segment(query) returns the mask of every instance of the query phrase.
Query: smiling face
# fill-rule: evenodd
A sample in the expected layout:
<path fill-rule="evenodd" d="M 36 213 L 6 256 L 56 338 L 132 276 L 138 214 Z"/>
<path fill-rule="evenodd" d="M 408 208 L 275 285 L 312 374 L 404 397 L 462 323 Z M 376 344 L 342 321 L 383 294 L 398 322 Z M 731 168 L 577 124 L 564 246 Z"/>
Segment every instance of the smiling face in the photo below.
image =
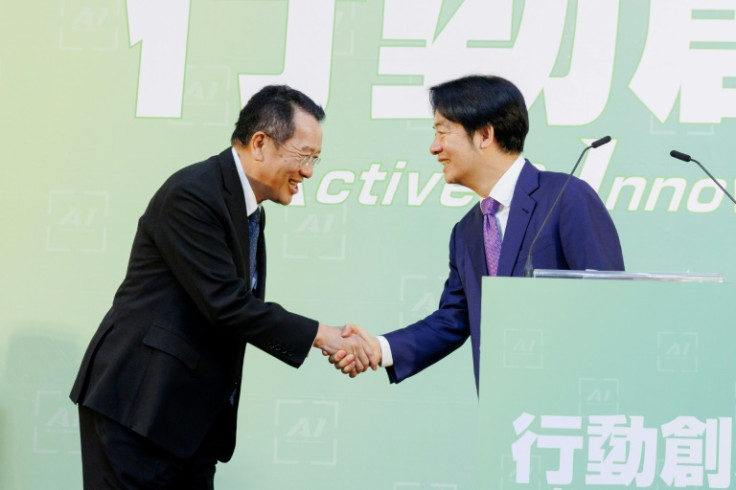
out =
<path fill-rule="evenodd" d="M 476 173 L 482 154 L 477 144 L 476 139 L 477 134 L 470 138 L 461 124 L 453 122 L 447 119 L 438 112 L 435 112 L 434 125 L 435 137 L 430 147 L 430 152 L 437 157 L 438 161 L 443 165 L 443 173 L 446 182 L 463 185 L 472 188 Z"/>
<path fill-rule="evenodd" d="M 258 202 L 269 200 L 285 205 L 290 203 L 294 195 L 298 193 L 298 186 L 303 180 L 311 177 L 313 173 L 313 167 L 304 157 L 318 157 L 321 151 L 322 135 L 322 127 L 315 117 L 301 110 L 295 110 L 293 120 L 295 131 L 290 139 L 279 143 L 266 133 L 260 132 L 253 137 L 260 141 L 259 149 L 261 157 L 255 169 L 249 176 L 254 193 Z"/>

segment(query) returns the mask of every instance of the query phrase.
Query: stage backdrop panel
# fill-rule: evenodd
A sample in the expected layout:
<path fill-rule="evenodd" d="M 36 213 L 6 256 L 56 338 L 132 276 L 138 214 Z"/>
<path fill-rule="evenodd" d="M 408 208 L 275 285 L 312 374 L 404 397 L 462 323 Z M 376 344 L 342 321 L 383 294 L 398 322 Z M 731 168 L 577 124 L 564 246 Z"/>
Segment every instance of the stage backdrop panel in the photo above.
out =
<path fill-rule="evenodd" d="M 525 94 L 532 126 L 523 152 L 535 165 L 567 173 L 586 144 L 608 134 L 612 143 L 586 153 L 578 172 L 600 195 L 618 227 L 628 270 L 662 272 L 722 272 L 727 280 L 736 277 L 734 207 L 697 167 L 669 158 L 671 148 L 696 156 L 731 191 L 735 186 L 736 122 L 736 0 L 0 0 L 0 231 L 0 489 L 79 488 L 81 477 L 76 409 L 66 398 L 85 348 L 123 277 L 136 224 L 152 194 L 173 171 L 226 149 L 239 109 L 265 83 L 287 83 L 304 91 L 326 107 L 322 162 L 290 207 L 267 204 L 268 299 L 329 324 L 360 323 L 376 335 L 420 319 L 436 307 L 446 274 L 450 229 L 478 199 L 470 191 L 443 183 L 441 167 L 428 150 L 434 134 L 426 90 L 434 84 L 471 73 L 497 74 L 512 79 Z M 238 447 L 233 460 L 218 470 L 218 488 L 335 488 L 347 480 L 355 489 L 469 489 L 474 483 L 477 403 L 469 345 L 418 376 L 390 387 L 384 373 L 371 373 L 354 380 L 338 376 L 315 350 L 300 371 L 289 368 L 253 349 L 247 349 Z M 560 312 L 578 308 L 573 302 L 557 305 Z"/>
<path fill-rule="evenodd" d="M 605 280 L 486 278 L 483 282 L 483 300 L 479 418 L 478 488 L 498 489 L 627 487 L 632 488 L 730 488 L 733 477 L 733 420 L 735 407 L 736 375 L 733 366 L 733 320 L 727 306 L 736 293 L 732 284 Z"/>

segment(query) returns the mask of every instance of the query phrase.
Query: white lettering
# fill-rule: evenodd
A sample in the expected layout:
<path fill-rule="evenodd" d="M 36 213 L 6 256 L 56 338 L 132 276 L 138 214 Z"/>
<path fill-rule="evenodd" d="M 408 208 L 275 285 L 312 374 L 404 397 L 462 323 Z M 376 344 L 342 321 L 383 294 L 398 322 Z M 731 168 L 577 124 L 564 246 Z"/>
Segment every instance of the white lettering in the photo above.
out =
<path fill-rule="evenodd" d="M 364 182 L 359 197 L 359 203 L 369 205 L 374 205 L 377 201 L 377 197 L 371 194 L 373 184 L 377 181 L 382 181 L 386 179 L 387 173 L 379 170 L 381 165 L 377 163 L 371 165 L 368 171 L 364 171 L 360 176 L 360 180 Z"/>
<path fill-rule="evenodd" d="M 154 2 L 143 0 L 127 0 L 127 7 L 129 26 L 129 34 L 131 46 L 141 43 L 141 49 L 136 117 L 154 117 L 177 118 L 181 117 L 189 17 L 190 0 L 159 0 Z"/>
<path fill-rule="evenodd" d="M 708 179 L 701 179 L 695 183 L 687 202 L 687 209 L 692 212 L 697 213 L 705 213 L 712 212 L 720 206 L 724 198 L 724 194 L 712 180 Z M 704 191 L 713 193 L 710 201 L 703 202 L 700 197 Z M 725 181 L 719 180 L 719 183 L 725 187 Z"/>
<path fill-rule="evenodd" d="M 340 204 L 346 201 L 350 195 L 350 191 L 346 190 L 342 190 L 332 195 L 329 190 L 332 183 L 339 180 L 351 185 L 355 180 L 355 175 L 349 171 L 345 170 L 336 170 L 327 173 L 320 183 L 317 193 L 317 202 L 328 204 Z"/>

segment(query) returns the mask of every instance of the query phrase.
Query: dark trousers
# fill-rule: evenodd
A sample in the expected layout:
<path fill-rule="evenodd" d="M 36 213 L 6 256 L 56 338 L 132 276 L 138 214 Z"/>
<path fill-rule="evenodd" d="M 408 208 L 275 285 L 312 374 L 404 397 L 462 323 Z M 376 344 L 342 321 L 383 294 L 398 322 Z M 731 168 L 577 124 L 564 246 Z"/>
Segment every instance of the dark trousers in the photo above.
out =
<path fill-rule="evenodd" d="M 100 414 L 80 405 L 79 411 L 84 490 L 136 490 L 140 489 L 173 490 L 213 490 L 215 469 L 217 458 L 217 439 L 209 435 L 191 458 L 183 459 L 177 458 L 144 437 Z"/>

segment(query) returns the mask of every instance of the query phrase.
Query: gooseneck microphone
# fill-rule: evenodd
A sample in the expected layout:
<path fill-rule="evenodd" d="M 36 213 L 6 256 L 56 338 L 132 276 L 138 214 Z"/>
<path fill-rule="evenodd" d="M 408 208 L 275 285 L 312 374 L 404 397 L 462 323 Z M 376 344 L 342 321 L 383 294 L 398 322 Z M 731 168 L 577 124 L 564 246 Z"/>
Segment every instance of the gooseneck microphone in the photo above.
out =
<path fill-rule="evenodd" d="M 523 277 L 532 277 L 534 269 L 532 263 L 533 249 L 553 211 L 556 207 L 573 175 L 584 155 L 588 150 L 597 148 L 611 141 L 611 136 L 605 136 L 593 142 L 582 151 L 577 161 L 571 171 L 544 219 L 531 243 L 527 256 L 523 272 Z"/>
<path fill-rule="evenodd" d="M 694 159 L 689 155 L 680 152 L 676 150 L 672 150 L 669 155 L 685 162 L 689 162 L 691 161 L 696 163 L 712 180 L 729 198 L 736 205 L 736 201 L 734 198 L 718 181 L 700 162 Z"/>
<path fill-rule="evenodd" d="M 691 156 L 680 152 L 676 150 L 672 150 L 669 155 L 685 162 L 689 162 L 692 160 Z"/>

